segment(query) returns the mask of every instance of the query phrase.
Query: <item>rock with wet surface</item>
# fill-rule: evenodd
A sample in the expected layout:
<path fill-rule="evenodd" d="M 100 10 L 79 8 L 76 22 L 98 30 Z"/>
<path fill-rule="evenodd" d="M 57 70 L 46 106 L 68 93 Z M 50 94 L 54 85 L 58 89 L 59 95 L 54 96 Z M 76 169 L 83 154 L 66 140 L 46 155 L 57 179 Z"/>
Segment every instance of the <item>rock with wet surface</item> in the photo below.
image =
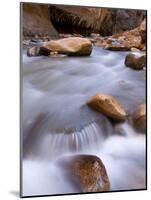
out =
<path fill-rule="evenodd" d="M 29 57 L 36 56 L 40 56 L 39 52 L 40 48 L 41 47 L 35 46 L 32 47 L 27 49 L 27 56 L 31 56 Z"/>
<path fill-rule="evenodd" d="M 101 93 L 98 93 L 94 96 L 93 96 L 88 100 L 87 105 L 93 109 L 97 111 L 102 113 L 108 117 L 114 120 L 119 121 L 125 120 L 127 115 L 124 109 L 120 103 L 113 97 L 109 95 Z"/>
<path fill-rule="evenodd" d="M 48 42 L 43 46 L 51 51 L 49 52 L 58 52 L 60 54 L 66 54 L 70 56 L 89 56 L 91 54 L 92 48 L 92 44 L 89 39 L 77 37 L 69 37 L 71 38 L 67 38 L 56 40 L 52 40 Z"/>
<path fill-rule="evenodd" d="M 126 66 L 136 70 L 142 70 L 145 66 L 146 68 L 146 55 L 140 55 L 142 54 L 138 55 L 134 54 L 130 53 L 129 55 L 128 53 L 125 59 L 125 64 Z"/>
<path fill-rule="evenodd" d="M 147 131 L 146 130 L 146 105 L 144 104 L 140 104 L 142 105 L 139 105 L 135 113 L 134 112 L 133 121 L 134 125 L 136 128 L 137 129 L 143 132 Z"/>
<path fill-rule="evenodd" d="M 90 155 L 77 155 L 73 156 L 68 156 L 62 159 L 62 161 L 59 161 L 60 163 L 67 171 L 68 172 L 72 182 L 74 184 L 82 191 L 80 192 L 96 192 L 109 191 L 110 188 L 110 184 L 108 176 L 104 165 L 100 158 L 96 157 L 98 156 Z"/>
<path fill-rule="evenodd" d="M 50 55 L 50 51 L 46 48 L 42 46 L 43 47 L 38 46 L 34 46 L 30 48 L 28 48 L 27 52 L 27 56 L 31 56 L 29 57 L 36 56 L 49 56 Z"/>

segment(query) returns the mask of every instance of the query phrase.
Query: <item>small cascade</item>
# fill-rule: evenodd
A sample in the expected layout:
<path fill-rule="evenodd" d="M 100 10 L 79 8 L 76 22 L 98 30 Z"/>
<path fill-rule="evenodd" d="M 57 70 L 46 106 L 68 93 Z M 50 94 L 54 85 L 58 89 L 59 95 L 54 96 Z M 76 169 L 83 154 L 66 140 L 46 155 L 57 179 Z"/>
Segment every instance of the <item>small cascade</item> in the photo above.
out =
<path fill-rule="evenodd" d="M 145 102 L 145 89 L 144 72 L 132 70 L 124 66 L 125 52 L 113 52 L 104 50 L 98 47 L 94 47 L 91 56 L 87 57 L 77 57 L 47 58 L 41 57 L 29 58 L 24 55 L 22 68 L 23 76 L 23 106 L 22 117 L 23 161 L 23 187 L 24 195 L 60 194 L 65 193 L 74 193 L 79 192 L 66 177 L 62 168 L 56 164 L 56 160 L 67 154 L 75 155 L 76 154 L 87 154 L 96 155 L 101 158 L 106 168 L 111 184 L 111 190 L 139 189 L 145 188 L 145 136 L 136 132 L 128 121 L 118 124 L 114 124 L 105 116 L 90 109 L 86 104 L 87 100 L 98 92 L 102 92 L 113 96 L 120 101 L 128 114 L 130 115 L 140 103 Z"/>
<path fill-rule="evenodd" d="M 52 131 L 40 133 L 36 130 L 32 129 L 31 133 L 24 143 L 24 156 L 27 158 L 32 157 L 41 157 L 46 160 L 49 160 L 57 157 L 58 156 L 66 154 L 66 153 L 91 152 L 99 150 L 99 149 L 105 140 L 105 139 L 111 135 L 112 135 L 112 126 L 108 121 L 108 126 L 105 127 L 101 125 L 101 121 L 99 119 L 99 121 L 91 123 L 90 124 L 85 126 L 80 130 L 76 129 L 71 132 L 71 130 L 64 129 L 62 132 L 52 132 Z"/>

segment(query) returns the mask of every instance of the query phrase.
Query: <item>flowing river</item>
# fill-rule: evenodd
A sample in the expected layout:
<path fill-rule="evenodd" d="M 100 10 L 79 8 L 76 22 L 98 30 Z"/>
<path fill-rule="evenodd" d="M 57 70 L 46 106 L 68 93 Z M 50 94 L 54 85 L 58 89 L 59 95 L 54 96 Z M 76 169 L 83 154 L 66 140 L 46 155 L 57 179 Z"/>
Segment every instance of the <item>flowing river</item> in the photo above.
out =
<path fill-rule="evenodd" d="M 102 92 L 114 96 L 123 106 L 128 114 L 132 114 L 138 105 L 145 102 L 146 92 L 145 70 L 138 71 L 130 69 L 124 65 L 125 56 L 128 52 L 116 52 L 104 50 L 98 47 L 93 47 L 93 51 L 90 57 L 27 57 L 23 50 L 22 77 L 23 98 L 22 123 L 22 138 L 23 146 L 22 150 L 23 157 L 22 170 L 23 174 L 22 179 L 23 196 L 38 195 L 72 193 L 76 193 L 80 192 L 72 183 L 62 168 L 56 162 L 59 158 L 67 154 L 89 154 L 99 156 L 104 163 L 111 185 L 111 191 L 119 190 L 142 189 L 146 188 L 146 139 L 145 135 L 137 132 L 133 128 L 127 121 L 119 124 L 112 124 L 108 118 L 90 109 L 86 104 L 87 100 L 98 92 Z"/>

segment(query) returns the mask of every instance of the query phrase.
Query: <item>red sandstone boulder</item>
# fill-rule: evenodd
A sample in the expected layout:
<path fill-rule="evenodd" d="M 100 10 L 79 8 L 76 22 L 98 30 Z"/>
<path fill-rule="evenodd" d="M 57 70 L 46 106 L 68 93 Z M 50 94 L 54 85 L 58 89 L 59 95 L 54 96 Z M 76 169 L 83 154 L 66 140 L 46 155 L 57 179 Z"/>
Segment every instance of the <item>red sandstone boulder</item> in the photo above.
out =
<path fill-rule="evenodd" d="M 112 96 L 101 93 L 98 93 L 94 96 L 93 96 L 88 100 L 87 105 L 93 109 L 104 114 L 105 115 L 110 118 L 117 121 L 124 120 L 125 120 L 127 115 L 124 109 L 120 103 L 113 97 Z"/>
<path fill-rule="evenodd" d="M 142 105 L 139 105 L 136 111 L 133 116 L 133 122 L 135 127 L 139 130 L 144 132 L 145 130 L 146 132 L 146 105 L 144 104 L 140 104 Z"/>
<path fill-rule="evenodd" d="M 79 189 L 83 192 L 96 192 L 109 191 L 110 187 L 110 184 L 108 176 L 104 165 L 102 161 L 97 156 L 89 155 L 77 155 L 73 156 L 69 156 L 62 159 L 62 161 L 59 161 L 62 166 L 70 173 L 70 177 L 72 181 L 75 185 L 79 186 Z"/>
<path fill-rule="evenodd" d="M 145 66 L 146 68 L 146 55 L 139 55 L 131 54 L 132 53 L 128 54 L 127 55 L 125 59 L 125 64 L 126 66 L 136 70 L 142 70 Z"/>
<path fill-rule="evenodd" d="M 49 52 L 58 52 L 60 54 L 65 54 L 71 56 L 87 56 L 91 54 L 92 48 L 92 44 L 89 39 L 77 37 L 68 37 L 70 38 L 66 38 L 57 40 L 52 40 L 46 43 L 43 47 L 49 50 L 51 51 Z"/>

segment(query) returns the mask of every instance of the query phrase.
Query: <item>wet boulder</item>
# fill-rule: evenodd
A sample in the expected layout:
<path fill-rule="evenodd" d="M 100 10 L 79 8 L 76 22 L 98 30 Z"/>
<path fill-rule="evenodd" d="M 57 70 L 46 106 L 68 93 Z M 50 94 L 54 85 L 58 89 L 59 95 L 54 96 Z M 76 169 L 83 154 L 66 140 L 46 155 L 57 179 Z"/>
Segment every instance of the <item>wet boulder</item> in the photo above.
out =
<path fill-rule="evenodd" d="M 39 51 L 39 55 L 48 56 L 50 55 L 50 53 L 49 49 L 46 48 L 42 46 L 43 47 L 40 47 Z"/>
<path fill-rule="evenodd" d="M 146 55 L 136 54 L 134 54 L 130 53 L 129 55 L 128 53 L 125 59 L 125 64 L 126 66 L 136 70 L 142 70 L 145 66 L 146 68 Z"/>
<path fill-rule="evenodd" d="M 60 163 L 68 173 L 70 177 L 72 183 L 82 192 L 96 192 L 109 191 L 110 187 L 110 184 L 108 176 L 104 165 L 100 158 L 96 157 L 98 156 L 90 155 L 77 155 L 73 156 L 68 156 L 62 159 L 62 161 L 60 161 Z"/>
<path fill-rule="evenodd" d="M 27 49 L 27 56 L 31 56 L 29 57 L 35 56 L 39 56 L 40 54 L 39 53 L 40 47 L 36 46 L 34 46 L 32 47 Z"/>
<path fill-rule="evenodd" d="M 125 120 L 127 115 L 124 109 L 120 103 L 113 97 L 109 95 L 101 93 L 98 93 L 94 96 L 93 96 L 88 100 L 87 105 L 93 109 L 97 111 L 102 113 L 108 117 L 116 121 L 121 121 Z"/>
<path fill-rule="evenodd" d="M 89 39 L 77 37 L 68 37 L 70 38 L 66 38 L 57 40 L 52 40 L 46 43 L 43 47 L 47 48 L 48 49 L 52 52 L 58 52 L 60 54 L 65 54 L 71 56 L 89 56 L 91 54 L 92 48 L 92 44 Z"/>
<path fill-rule="evenodd" d="M 136 111 L 133 116 L 133 123 L 136 129 L 141 130 L 139 131 L 145 132 L 146 130 L 146 105 L 144 104 L 140 104 L 142 105 L 139 105 Z"/>
<path fill-rule="evenodd" d="M 34 46 L 30 48 L 28 48 L 27 52 L 27 56 L 31 56 L 29 57 L 36 56 L 49 56 L 50 54 L 50 50 L 42 46 L 43 47 L 39 46 Z"/>

